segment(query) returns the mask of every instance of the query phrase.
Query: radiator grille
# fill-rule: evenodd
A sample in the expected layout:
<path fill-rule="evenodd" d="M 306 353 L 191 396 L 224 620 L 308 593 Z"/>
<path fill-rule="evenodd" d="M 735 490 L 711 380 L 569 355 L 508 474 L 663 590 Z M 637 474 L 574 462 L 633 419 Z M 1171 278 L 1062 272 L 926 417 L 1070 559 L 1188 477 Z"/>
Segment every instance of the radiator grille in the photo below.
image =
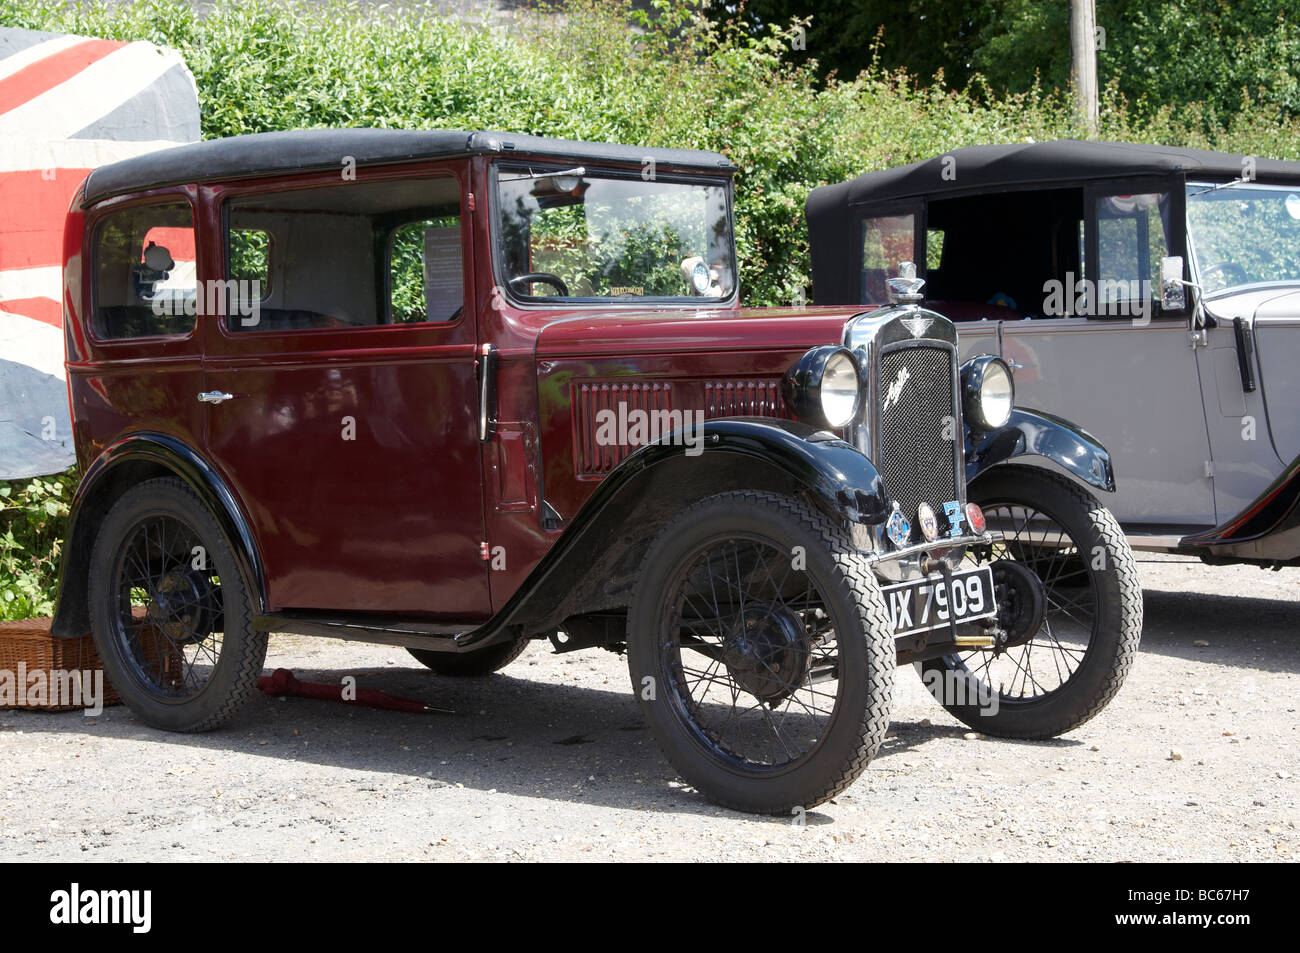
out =
<path fill-rule="evenodd" d="M 934 507 L 941 526 L 945 523 L 941 504 L 957 499 L 954 403 L 955 384 L 949 349 L 918 345 L 885 352 L 880 359 L 880 414 L 877 463 L 887 492 L 913 524 L 915 537 L 920 538 L 915 516 L 918 504 L 926 501 Z"/>

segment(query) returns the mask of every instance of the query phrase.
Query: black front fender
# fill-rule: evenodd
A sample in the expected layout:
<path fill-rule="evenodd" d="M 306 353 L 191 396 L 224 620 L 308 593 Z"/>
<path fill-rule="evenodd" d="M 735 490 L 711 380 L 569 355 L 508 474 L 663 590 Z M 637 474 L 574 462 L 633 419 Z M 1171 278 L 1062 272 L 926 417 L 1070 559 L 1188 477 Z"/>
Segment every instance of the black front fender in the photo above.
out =
<path fill-rule="evenodd" d="M 692 435 L 690 444 L 671 434 L 633 453 L 604 480 L 583 511 L 620 495 L 643 475 L 653 474 L 657 483 L 675 468 L 695 460 L 693 478 L 714 474 L 722 483 L 714 492 L 746 487 L 745 481 L 754 466 L 775 468 L 799 486 L 807 500 L 830 515 L 853 522 L 882 523 L 890 512 L 879 473 L 869 458 L 835 435 L 801 422 L 769 418 L 728 418 L 703 422 L 702 437 Z"/>
<path fill-rule="evenodd" d="M 663 528 L 685 507 L 711 495 L 741 489 L 784 493 L 802 499 L 839 522 L 878 524 L 886 519 L 889 511 L 880 475 L 869 459 L 838 437 L 799 422 L 768 418 L 730 418 L 708 421 L 685 442 L 677 432 L 635 451 L 606 477 L 522 585 L 490 622 L 456 639 L 456 648 L 463 651 L 511 637 L 511 631 L 543 632 L 574 614 L 627 606 L 644 551 Z"/>
<path fill-rule="evenodd" d="M 229 487 L 206 459 L 196 450 L 173 436 L 148 431 L 129 434 L 106 448 L 84 472 L 73 498 L 59 576 L 59 595 L 51 632 L 58 638 L 82 637 L 90 632 L 87 590 L 91 551 L 102 520 L 121 494 L 143 480 L 166 476 L 180 477 L 205 503 L 225 533 L 255 602 L 254 611 L 266 611 L 265 580 L 262 564 L 252 529 Z"/>
<path fill-rule="evenodd" d="M 1095 437 L 1068 421 L 1043 412 L 1017 407 L 1012 410 L 1008 423 L 998 430 L 980 434 L 966 433 L 966 478 L 968 483 L 990 468 L 1019 456 L 1036 455 L 1052 460 L 1078 479 L 1094 487 L 1109 492 L 1116 491 L 1111 456 Z"/>

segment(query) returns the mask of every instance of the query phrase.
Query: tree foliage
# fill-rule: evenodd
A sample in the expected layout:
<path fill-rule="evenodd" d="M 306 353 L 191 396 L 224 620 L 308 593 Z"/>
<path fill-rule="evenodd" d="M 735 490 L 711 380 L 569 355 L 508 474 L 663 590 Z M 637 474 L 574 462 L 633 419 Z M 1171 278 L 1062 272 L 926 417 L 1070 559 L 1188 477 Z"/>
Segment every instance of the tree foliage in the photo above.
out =
<path fill-rule="evenodd" d="M 874 65 L 889 69 L 904 69 L 926 82 L 939 74 L 949 88 L 986 90 L 994 96 L 1043 89 L 1066 89 L 1070 80 L 1069 3 L 1020 0 L 712 0 L 708 14 L 718 22 L 735 21 L 753 36 L 798 17 L 810 18 L 804 50 L 794 51 L 795 62 L 817 61 L 818 76 L 836 75 L 845 80 Z M 1164 0 L 1096 0 L 1099 80 L 1145 111 L 1198 103 L 1207 128 L 1222 124 L 1242 109 L 1244 95 L 1252 105 L 1279 109 L 1289 116 L 1300 116 L 1300 0 Z"/>

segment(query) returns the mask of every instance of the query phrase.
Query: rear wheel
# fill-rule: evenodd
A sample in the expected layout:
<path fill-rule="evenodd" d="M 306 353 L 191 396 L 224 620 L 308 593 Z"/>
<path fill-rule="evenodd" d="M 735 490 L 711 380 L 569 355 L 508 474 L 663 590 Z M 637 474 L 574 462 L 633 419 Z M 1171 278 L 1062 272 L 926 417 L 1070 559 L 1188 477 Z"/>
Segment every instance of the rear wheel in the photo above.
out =
<path fill-rule="evenodd" d="M 968 651 L 921 663 L 922 678 L 944 707 L 963 723 L 991 735 L 1029 739 L 1053 737 L 1077 727 L 1096 715 L 1118 692 L 1137 654 L 1142 625 L 1142 594 L 1133 555 L 1115 518 L 1096 498 L 1065 478 L 1035 467 L 1000 466 L 972 482 L 967 497 L 982 507 L 989 530 L 1003 534 L 1002 542 L 974 550 L 968 559 L 992 563 L 999 606 L 999 624 L 1011 637 L 993 648 Z"/>
<path fill-rule="evenodd" d="M 664 755 L 688 782 L 719 804 L 745 811 L 783 814 L 815 806 L 849 787 L 876 753 L 888 728 L 896 653 L 891 624 L 881 590 L 867 562 L 855 550 L 842 527 L 797 501 L 773 493 L 735 492 L 711 497 L 686 509 L 660 534 L 647 553 L 629 618 L 628 655 L 633 687 Z"/>
<path fill-rule="evenodd" d="M 521 639 L 465 653 L 452 653 L 412 648 L 407 651 L 423 665 L 439 675 L 454 677 L 482 677 L 492 674 L 517 659 L 528 646 L 529 639 Z"/>
<path fill-rule="evenodd" d="M 96 646 L 109 681 L 130 709 L 151 726 L 171 731 L 204 731 L 226 722 L 253 692 L 266 655 L 267 635 L 253 630 L 248 592 L 224 533 L 202 501 L 180 480 L 167 478 L 147 481 L 126 492 L 106 515 L 92 550 L 89 581 L 90 619 Z"/>

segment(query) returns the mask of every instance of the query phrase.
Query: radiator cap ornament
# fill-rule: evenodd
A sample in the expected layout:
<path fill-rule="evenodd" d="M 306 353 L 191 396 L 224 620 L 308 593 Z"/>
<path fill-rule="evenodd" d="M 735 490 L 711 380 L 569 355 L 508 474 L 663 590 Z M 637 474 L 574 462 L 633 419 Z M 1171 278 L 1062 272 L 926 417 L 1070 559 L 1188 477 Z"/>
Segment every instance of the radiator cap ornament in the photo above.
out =
<path fill-rule="evenodd" d="M 897 277 L 886 279 L 890 292 L 890 301 L 896 304 L 918 303 L 923 300 L 922 290 L 926 281 L 917 277 L 915 262 L 905 261 L 899 264 Z"/>

